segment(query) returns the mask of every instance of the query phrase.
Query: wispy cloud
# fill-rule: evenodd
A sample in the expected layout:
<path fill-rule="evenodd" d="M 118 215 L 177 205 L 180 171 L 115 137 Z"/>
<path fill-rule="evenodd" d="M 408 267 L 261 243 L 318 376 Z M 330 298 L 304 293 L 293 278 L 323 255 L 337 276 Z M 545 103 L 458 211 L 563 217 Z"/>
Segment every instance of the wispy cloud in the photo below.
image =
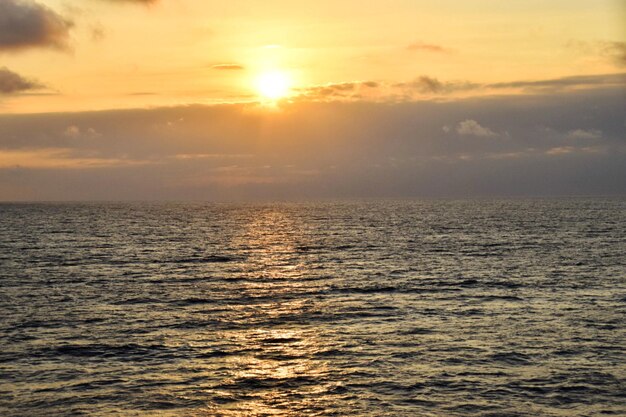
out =
<path fill-rule="evenodd" d="M 231 63 L 224 63 L 222 64 L 216 64 L 211 66 L 212 69 L 219 70 L 242 70 L 246 68 L 243 65 Z"/>
<path fill-rule="evenodd" d="M 34 47 L 48 47 L 60 49 L 66 49 L 69 37 L 69 30 L 73 27 L 73 22 L 46 6 L 31 0 L 1 0 L 0 5 L 0 51 L 14 51 Z"/>
<path fill-rule="evenodd" d="M 520 88 L 525 89 L 561 90 L 565 89 L 587 87 L 610 86 L 626 85 L 626 73 L 620 73 L 616 74 L 588 75 L 571 76 L 551 79 L 519 81 L 484 84 L 484 87 L 495 89 Z"/>
<path fill-rule="evenodd" d="M 529 92 L 538 91 L 546 92 L 551 91 L 561 91 L 581 88 L 585 88 L 605 86 L 626 86 L 626 73 L 620 73 L 616 74 L 586 75 L 563 77 L 559 78 L 536 80 L 519 80 L 507 82 L 491 83 L 477 83 L 469 81 L 441 81 L 436 78 L 424 75 L 420 76 L 412 82 L 395 84 L 395 86 L 405 88 L 413 89 L 422 94 L 449 94 L 459 92 L 477 90 L 487 91 L 488 90 L 521 90 Z"/>
<path fill-rule="evenodd" d="M 600 43 L 601 52 L 606 56 L 613 60 L 617 64 L 621 66 L 626 66 L 626 42 L 610 41 L 606 41 Z"/>
<path fill-rule="evenodd" d="M 83 157 L 74 155 L 72 149 L 62 149 L 56 148 L 44 149 L 18 150 L 0 150 L 0 169 L 13 168 L 44 169 L 73 169 L 106 168 L 126 166 L 146 165 L 149 161 L 136 160 L 123 158 L 109 158 Z"/>
<path fill-rule="evenodd" d="M 230 159 L 246 159 L 255 157 L 251 154 L 233 154 L 205 153 L 191 153 L 187 154 L 177 154 L 173 157 L 176 159 L 183 160 L 212 159 L 210 160 Z"/>
<path fill-rule="evenodd" d="M 359 101 L 400 102 L 444 97 L 451 98 L 457 97 L 480 96 L 495 94 L 542 94 L 608 87 L 626 87 L 626 72 L 617 74 L 583 75 L 550 79 L 528 80 L 519 80 L 495 83 L 480 83 L 467 80 L 459 80 L 445 81 L 429 75 L 422 75 L 411 81 L 394 83 L 374 81 L 351 81 L 325 84 L 296 89 L 298 100 L 327 101 Z"/>
<path fill-rule="evenodd" d="M 556 156 L 570 154 L 575 152 L 577 148 L 570 146 L 562 146 L 560 147 L 555 147 L 550 149 L 546 151 L 545 152 L 546 155 Z"/>
<path fill-rule="evenodd" d="M 435 53 L 450 53 L 451 50 L 440 45 L 423 42 L 420 41 L 409 44 L 406 48 L 407 50 L 414 51 L 423 51 Z"/>
<path fill-rule="evenodd" d="M 397 88 L 411 89 L 423 94 L 450 94 L 459 92 L 474 91 L 505 90 L 521 90 L 527 92 L 550 92 L 565 91 L 574 89 L 599 87 L 606 86 L 626 86 L 626 73 L 619 73 L 615 74 L 585 75 L 564 77 L 551 79 L 533 80 L 519 80 L 507 82 L 491 83 L 477 83 L 469 81 L 441 81 L 434 77 L 423 75 L 411 82 L 394 84 Z"/>
<path fill-rule="evenodd" d="M 626 66 L 626 42 L 622 41 L 612 41 L 608 40 L 594 41 L 580 41 L 572 40 L 567 43 L 568 47 L 576 49 L 581 53 L 589 56 L 600 57 L 608 60 L 617 66 L 620 67 Z"/>
<path fill-rule="evenodd" d="M 347 99 L 345 98 L 357 99 L 363 97 L 362 93 L 366 93 L 378 88 L 380 83 L 373 81 L 348 81 L 350 82 L 331 83 L 322 85 L 312 86 L 307 88 L 299 89 L 300 97 L 305 99 L 318 100 Z"/>
<path fill-rule="evenodd" d="M 140 91 L 138 92 L 133 92 L 126 94 L 129 96 L 151 96 L 158 95 L 158 93 L 152 92 L 144 92 Z"/>
<path fill-rule="evenodd" d="M 568 132 L 567 137 L 571 139 L 595 140 L 602 138 L 602 131 L 595 129 L 586 130 L 582 129 L 576 129 Z"/>

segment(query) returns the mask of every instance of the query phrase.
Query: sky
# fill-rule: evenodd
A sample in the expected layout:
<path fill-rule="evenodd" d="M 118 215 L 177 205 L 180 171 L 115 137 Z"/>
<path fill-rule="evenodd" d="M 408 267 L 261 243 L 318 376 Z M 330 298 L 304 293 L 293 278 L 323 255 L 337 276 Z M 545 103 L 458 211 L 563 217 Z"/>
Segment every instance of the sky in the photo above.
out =
<path fill-rule="evenodd" d="M 626 191 L 626 23 L 626 4 L 617 0 L 514 0 L 426 1 L 421 0 L 355 1 L 149 0 L 0 0 L 0 200 L 211 200 L 600 195 L 624 195 Z"/>

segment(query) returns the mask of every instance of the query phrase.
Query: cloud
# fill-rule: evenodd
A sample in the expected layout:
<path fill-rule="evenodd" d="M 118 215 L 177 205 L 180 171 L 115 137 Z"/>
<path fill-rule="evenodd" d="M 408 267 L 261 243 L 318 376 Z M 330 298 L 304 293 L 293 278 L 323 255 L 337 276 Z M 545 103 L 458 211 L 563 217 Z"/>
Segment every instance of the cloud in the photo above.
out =
<path fill-rule="evenodd" d="M 75 155 L 71 149 L 60 149 L 56 148 L 49 149 L 43 148 L 41 149 L 17 150 L 4 150 L 0 149 L 0 169 L 13 169 L 17 168 L 24 169 L 35 169 L 39 170 L 46 169 L 90 169 L 145 165 L 149 161 L 143 161 L 120 158 L 108 158 L 86 157 Z"/>
<path fill-rule="evenodd" d="M 576 148 L 569 146 L 563 146 L 559 147 L 555 147 L 550 149 L 545 152 L 546 155 L 556 156 L 570 154 L 576 151 Z"/>
<path fill-rule="evenodd" d="M 106 36 L 106 31 L 104 27 L 100 24 L 98 23 L 93 25 L 90 29 L 92 41 L 97 42 L 99 42 L 103 40 Z"/>
<path fill-rule="evenodd" d="M 406 50 L 417 51 L 423 51 L 437 53 L 448 53 L 451 51 L 444 47 L 439 45 L 426 43 L 422 42 L 415 42 L 407 46 Z"/>
<path fill-rule="evenodd" d="M 251 158 L 255 155 L 249 154 L 213 154 L 195 153 L 190 154 L 176 154 L 173 158 L 183 160 L 206 159 L 244 159 Z"/>
<path fill-rule="evenodd" d="M 129 96 L 154 96 L 159 94 L 155 92 L 146 92 L 140 91 L 138 92 L 133 92 L 126 94 Z"/>
<path fill-rule="evenodd" d="M 620 89 L 602 88 L 543 94 L 476 97 L 462 100 L 394 102 L 303 100 L 287 101 L 270 111 L 253 104 L 201 105 L 144 109 L 50 114 L 0 114 L 0 200 L 101 199 L 191 199 L 202 200 L 334 198 L 506 195 L 622 194 L 626 186 L 626 128 L 623 117 L 624 97 Z M 333 86 L 340 94 L 364 93 L 368 88 L 356 82 L 351 85 Z M 594 129 L 602 129 L 602 140 L 571 139 L 568 133 L 580 138 L 580 130 L 594 135 Z M 90 128 L 102 136 L 84 139 Z"/>
<path fill-rule="evenodd" d="M 48 47 L 60 49 L 66 48 L 70 30 L 73 23 L 46 6 L 31 0 L 1 0 L 0 5 L 0 50 L 15 51 L 32 47 Z"/>
<path fill-rule="evenodd" d="M 82 129 L 75 125 L 70 125 L 64 130 L 63 135 L 68 138 L 76 139 L 80 138 L 87 139 L 93 139 L 97 138 L 102 135 L 93 128 Z"/>
<path fill-rule="evenodd" d="M 423 75 L 410 82 L 396 83 L 391 86 L 401 90 L 409 97 L 413 97 L 413 93 L 424 95 L 451 95 L 455 93 L 471 92 L 486 93 L 501 90 L 520 90 L 531 93 L 543 93 L 553 91 L 563 91 L 604 86 L 616 87 L 621 86 L 626 86 L 626 73 L 616 73 L 618 74 L 585 75 L 539 80 L 527 80 L 493 83 L 477 83 L 469 81 L 442 81 L 434 77 Z"/>
<path fill-rule="evenodd" d="M 494 137 L 499 135 L 487 127 L 485 127 L 480 125 L 477 121 L 470 119 L 460 122 L 456 129 L 457 133 L 461 135 L 468 135 L 480 137 Z"/>
<path fill-rule="evenodd" d="M 617 66 L 626 66 L 626 42 L 622 41 L 591 41 L 593 42 L 572 40 L 567 43 L 567 46 L 575 49 L 585 55 L 596 57 L 600 57 L 608 60 Z"/>
<path fill-rule="evenodd" d="M 352 81 L 348 82 L 332 83 L 314 86 L 298 90 L 300 94 L 300 98 L 311 100 L 331 100 L 354 99 L 359 99 L 363 98 L 363 93 L 370 93 L 380 87 L 380 83 L 373 81 Z"/>
<path fill-rule="evenodd" d="M 424 75 L 422 75 L 413 81 L 406 83 L 398 83 L 394 85 L 397 87 L 411 89 L 423 94 L 448 94 L 460 91 L 466 91 L 480 88 L 479 84 L 472 83 L 468 81 L 459 81 L 443 82 L 436 78 Z"/>
<path fill-rule="evenodd" d="M 66 128 L 63 134 L 68 137 L 73 138 L 79 137 L 80 135 L 80 129 L 76 126 L 73 125 Z"/>
<path fill-rule="evenodd" d="M 485 88 L 498 89 L 506 89 L 511 88 L 551 90 L 561 90 L 565 89 L 604 86 L 622 86 L 626 85 L 626 73 L 615 73 L 617 74 L 587 75 L 572 76 L 552 79 L 538 80 L 505 82 L 488 84 L 483 85 Z"/>
<path fill-rule="evenodd" d="M 626 66 L 626 42 L 610 41 L 604 41 L 599 43 L 600 50 L 603 55 L 611 59 L 615 63 L 620 66 Z"/>
<path fill-rule="evenodd" d="M 421 75 L 412 81 L 391 83 L 374 81 L 355 81 L 332 83 L 301 88 L 294 90 L 299 94 L 292 98 L 298 101 L 363 101 L 397 103 L 447 96 L 456 98 L 474 96 L 478 97 L 487 95 L 523 93 L 532 95 L 611 87 L 626 87 L 626 73 L 609 74 L 569 76 L 560 78 L 533 80 L 520 80 L 496 83 L 479 83 L 467 80 L 444 81 L 430 75 Z"/>
<path fill-rule="evenodd" d="M 589 88 L 601 86 L 626 86 L 626 73 L 619 73 L 615 74 L 589 75 L 574 76 L 551 79 L 537 80 L 527 80 L 484 84 L 467 81 L 441 81 L 436 78 L 424 75 L 411 82 L 394 84 L 397 87 L 414 90 L 422 94 L 450 94 L 458 92 L 519 89 L 531 92 L 542 91 L 553 91 L 574 89 L 581 88 Z"/>
<path fill-rule="evenodd" d="M 37 82 L 27 79 L 16 73 L 11 71 L 5 67 L 0 68 L 0 94 L 13 94 L 35 89 L 43 88 L 43 86 Z"/>
<path fill-rule="evenodd" d="M 218 64 L 212 65 L 211 69 L 222 70 L 241 70 L 245 69 L 245 67 L 241 65 L 237 64 L 232 64 L 226 63 L 224 64 Z"/>
<path fill-rule="evenodd" d="M 438 93 L 442 92 L 447 89 L 445 84 L 438 80 L 438 79 L 426 76 L 421 76 L 416 80 L 412 83 L 410 85 L 415 88 L 419 91 L 423 93 Z"/>
<path fill-rule="evenodd" d="M 594 129 L 587 130 L 579 129 L 570 130 L 567 135 L 568 138 L 573 139 L 594 140 L 602 138 L 602 131 Z"/>

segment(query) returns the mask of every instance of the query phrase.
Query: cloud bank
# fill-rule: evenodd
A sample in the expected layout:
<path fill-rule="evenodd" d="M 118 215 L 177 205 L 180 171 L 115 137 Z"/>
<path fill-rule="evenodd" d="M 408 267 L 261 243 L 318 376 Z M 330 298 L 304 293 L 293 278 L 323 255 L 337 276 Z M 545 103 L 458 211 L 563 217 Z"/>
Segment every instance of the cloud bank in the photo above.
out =
<path fill-rule="evenodd" d="M 78 113 L 0 116 L 0 200 L 82 200 L 191 199 L 212 200 L 395 197 L 436 197 L 598 194 L 623 194 L 626 189 L 626 127 L 623 113 L 626 103 L 624 92 L 610 87 L 548 94 L 467 99 L 444 102 L 423 101 L 394 103 L 356 102 L 294 102 L 274 111 L 242 104 Z M 332 86 L 348 93 L 366 87 L 360 85 Z"/>

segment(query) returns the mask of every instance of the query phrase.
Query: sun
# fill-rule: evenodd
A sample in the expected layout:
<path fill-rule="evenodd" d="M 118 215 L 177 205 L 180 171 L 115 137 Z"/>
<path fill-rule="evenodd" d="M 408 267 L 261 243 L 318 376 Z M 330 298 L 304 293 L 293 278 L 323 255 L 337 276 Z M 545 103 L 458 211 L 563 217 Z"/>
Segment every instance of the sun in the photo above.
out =
<path fill-rule="evenodd" d="M 277 71 L 271 71 L 260 74 L 256 81 L 256 86 L 260 95 L 265 99 L 276 100 L 287 96 L 289 92 L 291 84 L 291 80 L 288 74 L 282 71 L 275 70 Z"/>

